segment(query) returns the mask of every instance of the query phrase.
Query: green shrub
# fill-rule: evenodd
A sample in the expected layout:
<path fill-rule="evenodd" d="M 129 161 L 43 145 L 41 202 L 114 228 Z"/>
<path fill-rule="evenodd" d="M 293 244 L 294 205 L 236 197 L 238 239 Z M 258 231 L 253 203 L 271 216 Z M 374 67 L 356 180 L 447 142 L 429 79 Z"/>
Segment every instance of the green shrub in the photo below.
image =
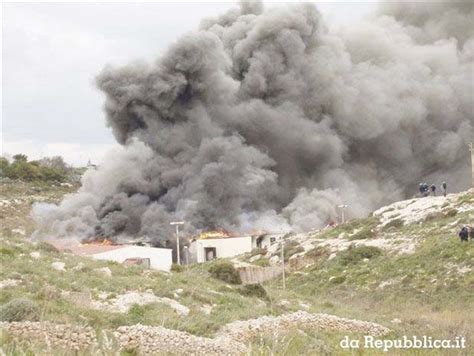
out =
<path fill-rule="evenodd" d="M 374 237 L 375 237 L 375 230 L 369 227 L 364 227 L 359 231 L 349 237 L 349 240 L 353 240 L 370 239 Z"/>
<path fill-rule="evenodd" d="M 340 276 L 338 276 L 330 280 L 332 281 L 329 281 L 333 284 L 341 284 L 345 281 L 346 277 L 342 275 Z"/>
<path fill-rule="evenodd" d="M 440 212 L 433 212 L 427 215 L 426 216 L 424 220 L 426 222 L 443 218 L 445 216 Z"/>
<path fill-rule="evenodd" d="M 38 320 L 40 315 L 38 306 L 34 303 L 28 299 L 24 298 L 18 298 L 12 300 L 5 304 L 0 307 L 0 321 L 12 322 L 17 321 L 24 321 L 28 320 L 30 321 L 34 321 Z"/>
<path fill-rule="evenodd" d="M 69 168 L 61 157 L 45 158 L 39 161 L 32 161 L 28 162 L 27 156 L 23 154 L 18 154 L 13 157 L 14 161 L 10 164 L 7 159 L 3 157 L 0 160 L 0 173 L 2 177 L 6 177 L 12 179 L 17 179 L 27 181 L 39 181 L 52 182 L 50 181 L 63 182 L 68 178 Z"/>
<path fill-rule="evenodd" d="M 0 250 L 0 255 L 11 257 L 15 254 L 13 249 L 8 248 L 4 247 L 1 247 Z"/>
<path fill-rule="evenodd" d="M 245 285 L 239 289 L 239 293 L 245 296 L 256 297 L 262 299 L 268 300 L 270 298 L 269 297 L 264 287 L 260 284 L 249 284 Z"/>
<path fill-rule="evenodd" d="M 219 261 L 210 266 L 209 272 L 211 276 L 215 278 L 231 284 L 240 284 L 242 283 L 239 272 L 235 268 L 231 262 L 227 261 Z"/>
<path fill-rule="evenodd" d="M 253 262 L 253 264 L 261 267 L 266 267 L 270 266 L 269 259 L 265 258 L 261 258 Z"/>
<path fill-rule="evenodd" d="M 360 246 L 356 247 L 350 246 L 349 249 L 340 254 L 339 260 L 342 265 L 354 264 L 366 258 L 368 259 L 382 255 L 382 251 L 380 248 L 372 246 Z"/>
<path fill-rule="evenodd" d="M 250 253 L 250 257 L 253 257 L 257 255 L 263 255 L 267 253 L 267 250 L 263 248 L 254 248 Z"/>
<path fill-rule="evenodd" d="M 459 210 L 452 208 L 454 209 L 450 209 L 444 212 L 444 216 L 449 217 L 453 217 L 457 215 L 458 211 Z"/>
<path fill-rule="evenodd" d="M 144 306 L 142 306 L 137 304 L 133 304 L 130 308 L 128 312 L 128 316 L 134 321 L 132 322 L 138 323 L 136 322 L 141 322 L 145 316 L 146 311 Z"/>
<path fill-rule="evenodd" d="M 404 226 L 404 221 L 401 219 L 395 219 L 391 221 L 384 226 L 385 229 L 394 228 L 400 228 Z"/>
<path fill-rule="evenodd" d="M 305 255 L 305 256 L 316 259 L 323 256 L 327 255 L 328 253 L 327 249 L 323 247 L 318 246 L 308 251 Z"/>
<path fill-rule="evenodd" d="M 299 245 L 299 243 L 293 240 L 289 240 L 285 242 L 284 247 L 284 260 L 287 261 L 292 256 L 298 253 L 304 252 L 304 248 L 303 247 Z M 281 253 L 281 249 L 279 253 L 276 254 L 280 255 Z"/>
<path fill-rule="evenodd" d="M 184 271 L 184 267 L 181 265 L 173 263 L 171 266 L 171 270 L 172 272 L 176 272 L 179 273 Z"/>
<path fill-rule="evenodd" d="M 56 253 L 60 252 L 59 251 L 56 247 L 49 243 L 44 241 L 42 241 L 37 244 L 37 249 L 45 252 Z"/>

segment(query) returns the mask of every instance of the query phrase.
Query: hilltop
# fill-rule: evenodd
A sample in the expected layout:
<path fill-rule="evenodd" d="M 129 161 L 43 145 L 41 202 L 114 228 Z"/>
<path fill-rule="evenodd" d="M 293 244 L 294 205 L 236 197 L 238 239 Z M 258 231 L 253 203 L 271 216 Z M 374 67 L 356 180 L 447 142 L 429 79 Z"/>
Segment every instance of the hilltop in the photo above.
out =
<path fill-rule="evenodd" d="M 35 354 L 66 354 L 72 343 L 63 348 L 60 343 L 48 345 L 33 337 L 22 338 L 20 334 L 54 333 L 55 325 L 61 324 L 65 340 L 76 334 L 82 354 L 108 354 L 122 347 L 130 352 L 160 350 L 157 339 L 163 338 L 180 347 L 195 347 L 203 352 L 249 352 L 253 354 L 346 354 L 338 345 L 345 334 L 355 338 L 367 333 L 395 338 L 404 335 L 429 335 L 434 338 L 451 339 L 474 334 L 474 243 L 460 243 L 457 234 L 460 226 L 474 221 L 474 190 L 444 197 L 431 197 L 411 199 L 381 208 L 365 219 L 353 220 L 333 228 L 285 236 L 285 257 L 288 267 L 285 290 L 280 278 L 265 282 L 261 287 L 244 286 L 223 281 L 213 277 L 210 271 L 220 265 L 219 261 L 191 266 L 169 273 L 147 270 L 140 267 L 93 260 L 58 251 L 50 245 L 29 239 L 35 225 L 29 215 L 32 203 L 36 201 L 57 202 L 66 194 L 78 189 L 73 185 L 8 182 L 2 183 L 1 217 L 2 221 L 0 287 L 0 316 L 30 321 L 22 324 L 3 324 L 2 349 L 7 354 L 29 351 Z M 265 266 L 279 263 L 279 245 L 274 245 L 267 251 L 260 249 L 232 260 L 236 263 Z M 472 354 L 474 345 L 468 341 L 468 349 L 453 354 Z M 367 350 L 361 354 L 375 355 L 381 353 L 376 350 Z M 162 351 L 174 353 L 172 348 Z M 443 349 L 439 354 L 451 353 Z M 148 335 L 144 341 L 140 335 Z"/>

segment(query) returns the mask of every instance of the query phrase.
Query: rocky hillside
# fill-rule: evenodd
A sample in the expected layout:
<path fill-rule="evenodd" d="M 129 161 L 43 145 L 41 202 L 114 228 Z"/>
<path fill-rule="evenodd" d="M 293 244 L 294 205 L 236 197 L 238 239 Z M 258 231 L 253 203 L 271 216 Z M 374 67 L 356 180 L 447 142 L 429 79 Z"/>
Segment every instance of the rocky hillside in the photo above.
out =
<path fill-rule="evenodd" d="M 29 239 L 34 226 L 28 214 L 34 200 L 55 201 L 75 188 L 67 186 L 36 186 L 26 183 L 9 183 L 3 193 L 1 211 L 2 225 L 0 255 L 0 283 L 1 353 L 12 354 L 28 352 L 34 354 L 66 354 L 74 348 L 80 354 L 108 354 L 116 352 L 180 354 L 184 349 L 205 354 L 351 354 L 338 346 L 345 334 L 357 339 L 367 333 L 379 337 L 396 338 L 406 335 L 428 336 L 450 339 L 474 334 L 474 243 L 461 243 L 456 235 L 460 226 L 474 221 L 474 191 L 440 197 L 429 197 L 398 202 L 378 210 L 366 219 L 354 220 L 330 229 L 286 236 L 284 255 L 288 266 L 285 289 L 280 278 L 266 282 L 261 286 L 244 286 L 227 282 L 213 277 L 218 262 L 190 266 L 181 271 L 166 273 L 147 270 L 136 266 L 126 267 L 115 263 L 96 261 L 57 251 L 50 245 Z M 258 250 L 235 259 L 235 263 L 265 266 L 279 263 L 279 244 L 267 250 Z M 468 338 L 467 349 L 433 351 L 429 354 L 472 354 L 474 349 Z M 378 355 L 380 350 L 361 350 L 361 354 Z M 408 350 L 403 354 L 418 354 Z"/>
<path fill-rule="evenodd" d="M 469 191 L 456 194 L 450 194 L 446 197 L 440 196 L 431 196 L 400 201 L 379 209 L 371 214 L 368 218 L 349 221 L 341 225 L 307 233 L 283 235 L 286 249 L 284 253 L 286 258 L 295 265 L 300 265 L 302 260 L 306 260 L 306 265 L 311 264 L 311 258 L 304 259 L 324 250 L 329 255 L 328 259 L 331 260 L 341 252 L 346 251 L 350 248 L 367 246 L 381 249 L 390 256 L 413 255 L 430 234 L 443 235 L 444 239 L 456 237 L 462 226 L 474 224 L 474 188 Z M 259 250 L 235 260 L 241 262 L 245 261 L 263 266 L 279 264 L 281 255 L 280 244 L 274 244 L 267 250 Z"/>

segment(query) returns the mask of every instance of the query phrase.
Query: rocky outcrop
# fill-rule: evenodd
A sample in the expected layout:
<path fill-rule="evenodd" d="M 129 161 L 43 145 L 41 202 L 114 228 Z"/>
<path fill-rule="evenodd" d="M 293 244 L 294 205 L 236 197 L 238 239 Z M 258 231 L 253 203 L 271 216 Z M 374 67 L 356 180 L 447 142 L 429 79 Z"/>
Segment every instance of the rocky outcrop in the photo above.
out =
<path fill-rule="evenodd" d="M 195 336 L 185 332 L 167 329 L 159 326 L 147 326 L 138 324 L 131 326 L 120 326 L 114 334 L 118 340 L 121 349 L 130 350 L 136 350 L 144 354 L 169 353 L 174 354 L 186 355 L 190 354 L 197 355 L 237 355 L 244 354 L 247 350 L 244 344 L 228 338 L 224 336 L 214 339 Z"/>
<path fill-rule="evenodd" d="M 303 311 L 299 311 L 294 313 L 277 316 L 263 316 L 259 318 L 242 321 L 236 321 L 226 325 L 220 330 L 219 335 L 246 342 L 261 334 L 284 334 L 292 329 L 299 328 L 318 330 L 326 330 L 353 333 L 360 333 L 368 335 L 379 336 L 387 334 L 391 330 L 381 325 L 371 322 L 342 318 L 336 316 L 325 314 L 313 314 Z"/>
<path fill-rule="evenodd" d="M 50 347 L 61 347 L 70 350 L 83 350 L 97 345 L 96 333 L 91 326 L 82 326 L 66 324 L 55 324 L 48 322 L 32 322 L 27 321 L 23 322 L 0 322 L 0 328 L 6 331 L 11 337 L 43 342 Z"/>
<path fill-rule="evenodd" d="M 233 322 L 224 326 L 214 338 L 199 337 L 182 331 L 167 329 L 160 326 L 150 326 L 138 324 L 131 326 L 121 326 L 113 332 L 121 350 L 136 351 L 140 354 L 221 355 L 240 355 L 248 353 L 247 344 L 260 335 L 282 335 L 296 329 L 325 330 L 379 336 L 383 336 L 391 330 L 377 323 L 343 318 L 326 314 L 313 314 L 303 311 L 299 311 L 294 313 L 277 316 L 264 316 L 254 319 Z M 86 327 L 70 325 L 57 325 L 47 322 L 14 322 L 10 323 L 0 323 L 0 329 L 6 329 L 9 335 L 19 338 L 35 340 L 44 342 L 49 346 L 59 346 L 71 350 L 80 350 L 88 348 L 97 344 L 95 331 L 90 327 Z"/>

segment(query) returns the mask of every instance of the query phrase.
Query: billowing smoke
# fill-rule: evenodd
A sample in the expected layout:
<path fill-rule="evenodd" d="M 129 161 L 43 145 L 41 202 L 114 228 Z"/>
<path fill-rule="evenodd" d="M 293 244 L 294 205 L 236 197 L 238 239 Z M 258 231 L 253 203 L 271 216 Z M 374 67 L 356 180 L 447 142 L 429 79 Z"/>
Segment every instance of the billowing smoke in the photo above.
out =
<path fill-rule="evenodd" d="M 130 65 L 122 68 L 105 68 L 97 79 L 97 85 L 106 95 L 105 109 L 107 122 L 122 148 L 109 153 L 98 169 L 87 172 L 78 193 L 67 197 L 59 206 L 37 206 L 33 213 L 43 226 L 52 227 L 56 234 L 90 238 L 96 236 L 147 236 L 159 242 L 170 237 L 169 221 L 183 219 L 188 232 L 218 228 L 239 231 L 258 229 L 303 231 L 323 226 L 338 216 L 338 204 L 348 204 L 347 215 L 360 218 L 385 203 L 415 195 L 420 180 L 439 185 L 445 179 L 450 190 L 466 189 L 469 184 L 468 153 L 467 144 L 474 136 L 473 65 L 474 61 L 473 2 L 425 4 L 402 3 L 383 5 L 379 13 L 366 21 L 337 31 L 329 28 L 314 5 L 298 4 L 263 10 L 262 4 L 247 3 L 217 18 L 204 20 L 198 30 L 179 39 L 155 63 Z"/>

